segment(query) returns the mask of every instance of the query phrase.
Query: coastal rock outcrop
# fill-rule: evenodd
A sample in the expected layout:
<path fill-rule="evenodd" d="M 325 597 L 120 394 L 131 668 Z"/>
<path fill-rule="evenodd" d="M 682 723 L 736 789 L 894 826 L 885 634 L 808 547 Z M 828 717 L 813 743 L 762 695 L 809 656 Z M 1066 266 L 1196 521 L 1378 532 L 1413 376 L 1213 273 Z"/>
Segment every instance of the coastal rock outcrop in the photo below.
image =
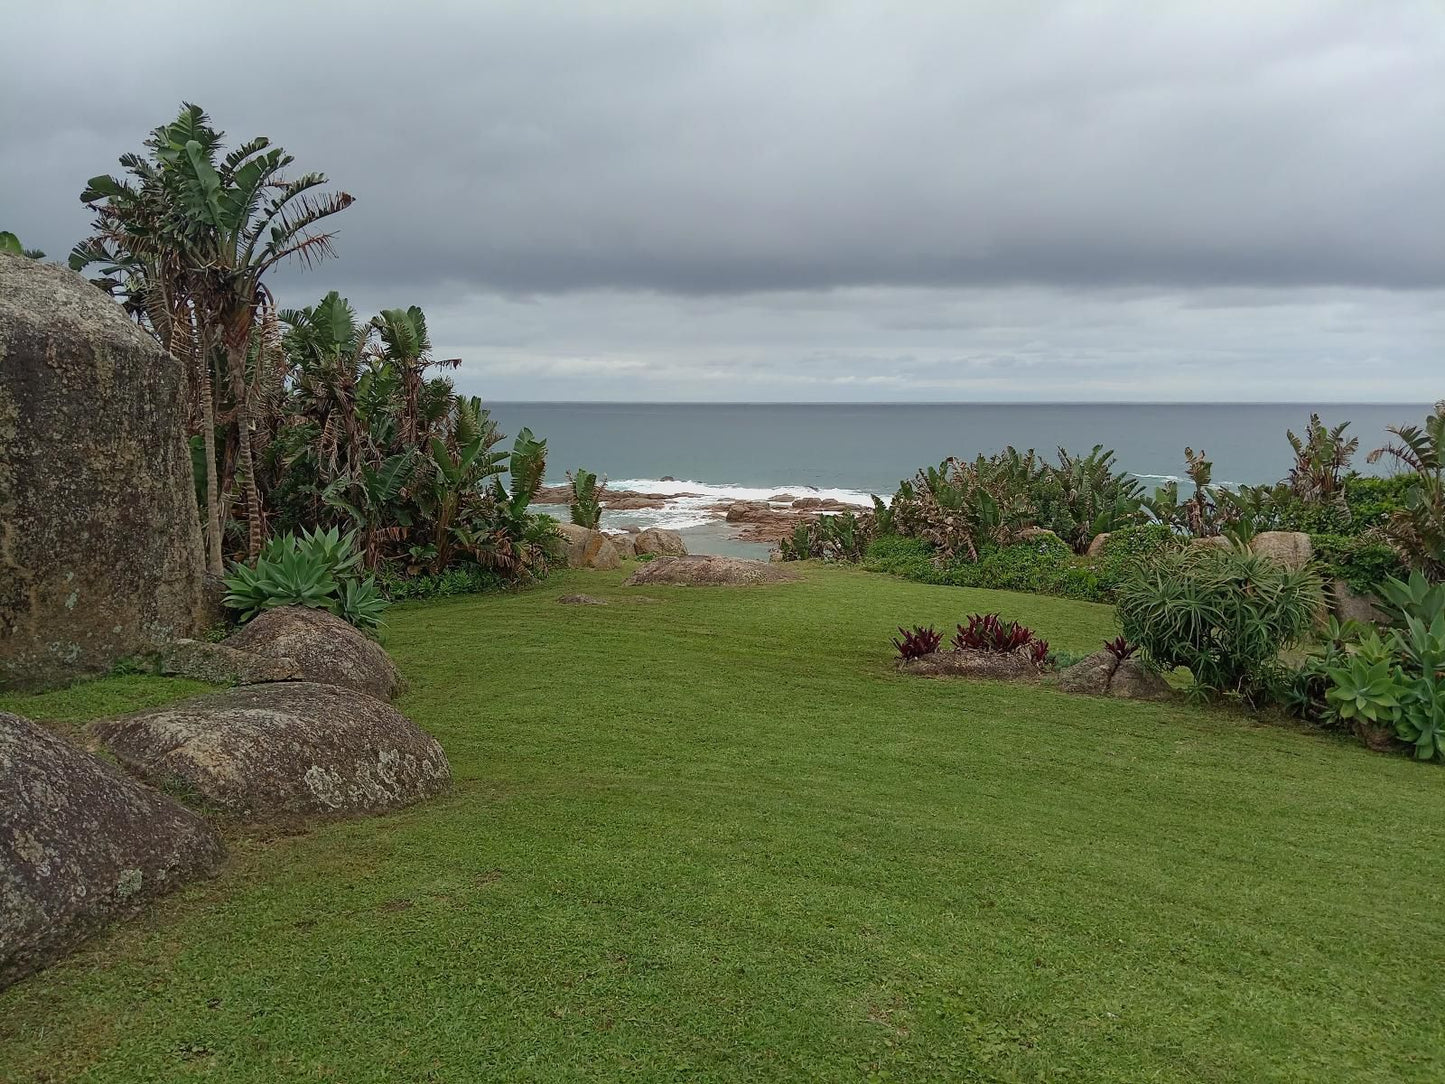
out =
<path fill-rule="evenodd" d="M 323 610 L 293 606 L 264 611 L 223 642 L 225 647 L 274 660 L 286 660 L 296 667 L 296 677 L 302 680 L 351 688 L 386 701 L 404 691 L 405 683 L 400 672 L 383 647 L 346 622 Z"/>
<path fill-rule="evenodd" d="M 716 555 L 659 556 L 640 568 L 623 584 L 627 586 L 666 584 L 697 586 L 755 585 L 798 580 L 798 574 L 790 568 L 764 562 Z"/>
<path fill-rule="evenodd" d="M 1371 595 L 1358 593 L 1344 580 L 1336 580 L 1329 584 L 1327 593 L 1331 610 L 1340 621 L 1353 621 L 1365 624 L 1388 624 L 1389 616 L 1378 604 L 1378 600 Z"/>
<path fill-rule="evenodd" d="M 681 534 L 677 531 L 653 527 L 640 532 L 634 537 L 635 553 L 641 555 L 668 556 L 686 556 L 688 551 Z"/>
<path fill-rule="evenodd" d="M 265 820 L 298 815 L 337 815 L 376 812 L 404 806 L 447 790 L 452 779 L 447 757 L 436 740 L 386 702 L 353 689 L 309 682 L 290 682 L 241 687 L 91 724 L 91 730 L 126 769 L 157 786 L 176 786 L 207 804 L 244 819 Z"/>
<path fill-rule="evenodd" d="M 610 532 L 606 535 L 618 552 L 619 556 L 625 559 L 637 556 L 637 551 L 636 535 L 628 532 Z"/>
<path fill-rule="evenodd" d="M 603 532 L 568 523 L 558 524 L 558 530 L 566 544 L 566 559 L 569 567 L 578 568 L 615 569 L 621 567 L 621 556 L 610 538 Z"/>
<path fill-rule="evenodd" d="M 206 822 L 167 797 L 119 774 L 115 769 L 25 718 L 0 712 L 0 989 L 57 959 L 108 922 L 134 914 L 153 899 L 214 868 L 224 858 L 224 846 Z"/>
<path fill-rule="evenodd" d="M 189 449 L 186 444 L 184 379 L 181 364 L 129 319 L 122 307 L 78 274 L 45 262 L 0 253 L 0 683 L 23 688 L 57 684 L 82 674 L 106 671 L 121 657 L 144 653 L 159 643 L 198 632 L 202 618 L 202 547 Z"/>

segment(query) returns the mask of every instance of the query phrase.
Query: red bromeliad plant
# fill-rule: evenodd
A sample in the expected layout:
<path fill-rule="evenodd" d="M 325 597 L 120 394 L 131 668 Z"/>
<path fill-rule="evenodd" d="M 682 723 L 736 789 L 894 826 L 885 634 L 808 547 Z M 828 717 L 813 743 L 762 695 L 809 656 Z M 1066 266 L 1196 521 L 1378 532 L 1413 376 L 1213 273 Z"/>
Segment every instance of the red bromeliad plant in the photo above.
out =
<path fill-rule="evenodd" d="M 942 635 L 932 627 L 919 626 L 910 631 L 902 627 L 898 630 L 903 637 L 901 641 L 895 637 L 891 642 L 898 652 L 901 659 L 906 660 L 932 654 L 938 650 L 942 641 Z"/>
<path fill-rule="evenodd" d="M 1120 662 L 1124 661 L 1136 653 L 1139 645 L 1131 644 L 1121 635 L 1110 641 L 1105 641 L 1103 647 Z"/>
<path fill-rule="evenodd" d="M 1035 639 L 1029 645 L 1029 658 L 1036 666 L 1043 668 L 1049 663 L 1050 649 L 1048 641 L 1040 639 Z"/>
<path fill-rule="evenodd" d="M 966 626 L 960 625 L 952 643 L 955 650 L 974 650 L 992 653 L 1010 653 L 1035 641 L 1033 630 L 1016 622 L 1002 620 L 998 613 L 969 615 Z"/>

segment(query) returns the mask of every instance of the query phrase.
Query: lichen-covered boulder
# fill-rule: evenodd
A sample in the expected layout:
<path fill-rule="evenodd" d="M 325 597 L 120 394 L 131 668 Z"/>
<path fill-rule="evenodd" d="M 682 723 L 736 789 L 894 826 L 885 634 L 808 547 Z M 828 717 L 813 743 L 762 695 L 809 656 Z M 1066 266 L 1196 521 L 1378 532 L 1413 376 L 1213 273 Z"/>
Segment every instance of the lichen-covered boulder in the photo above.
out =
<path fill-rule="evenodd" d="M 1308 534 L 1303 532 L 1268 531 L 1255 534 L 1248 543 L 1249 550 L 1257 555 L 1267 557 L 1291 571 L 1303 569 L 1309 562 L 1312 556 L 1312 544 Z"/>
<path fill-rule="evenodd" d="M 799 578 L 796 572 L 784 566 L 764 562 L 717 555 L 688 555 L 656 558 L 641 567 L 624 582 L 625 586 L 664 584 L 703 586 L 754 585 L 791 581 Z"/>
<path fill-rule="evenodd" d="M 1372 595 L 1358 593 L 1345 580 L 1335 580 L 1329 586 L 1327 593 L 1330 607 L 1341 622 L 1352 621 L 1364 624 L 1388 624 L 1389 616 L 1378 604 L 1379 600 Z"/>
<path fill-rule="evenodd" d="M 110 921 L 136 913 L 152 899 L 215 867 L 224 858 L 224 847 L 207 823 L 166 796 L 125 777 L 108 765 L 25 718 L 0 712 L 0 989 L 55 960 Z"/>
<path fill-rule="evenodd" d="M 1172 695 L 1172 690 L 1163 676 L 1145 666 L 1141 660 L 1132 656 L 1122 661 L 1110 651 L 1102 649 L 1059 673 L 1055 685 L 1063 692 L 1144 700 L 1168 700 Z"/>
<path fill-rule="evenodd" d="M 569 567 L 577 568 L 616 569 L 621 567 L 621 556 L 610 538 L 603 532 L 568 523 L 557 525 L 566 545 L 566 559 Z"/>
<path fill-rule="evenodd" d="M 124 768 L 154 785 L 170 787 L 241 819 L 261 820 L 310 815 L 342 815 L 385 811 L 441 793 L 450 787 L 451 771 L 444 751 L 436 740 L 387 703 L 353 689 L 307 682 L 249 685 L 91 724 L 91 730 Z"/>
<path fill-rule="evenodd" d="M 190 456 L 185 439 L 185 399 L 182 366 L 128 318 L 121 307 L 85 279 L 56 265 L 0 253 L 0 686 L 41 687 L 110 668 L 121 657 L 144 653 L 161 641 L 197 632 L 202 617 L 202 548 Z"/>
<path fill-rule="evenodd" d="M 303 676 L 301 664 L 290 658 L 256 654 L 219 643 L 182 639 L 163 646 L 157 654 L 156 668 L 161 674 L 218 684 L 253 684 L 278 681 L 302 680 Z"/>
<path fill-rule="evenodd" d="M 301 607 L 285 607 L 264 611 L 223 642 L 226 647 L 267 658 L 289 660 L 300 670 L 295 676 L 302 680 L 353 688 L 382 699 L 391 699 L 405 689 L 405 682 L 391 658 L 380 645 L 346 622 L 323 610 Z"/>
<path fill-rule="evenodd" d="M 635 537 L 634 545 L 637 555 L 672 556 L 684 556 L 689 552 L 679 531 L 653 527 L 642 531 Z"/>

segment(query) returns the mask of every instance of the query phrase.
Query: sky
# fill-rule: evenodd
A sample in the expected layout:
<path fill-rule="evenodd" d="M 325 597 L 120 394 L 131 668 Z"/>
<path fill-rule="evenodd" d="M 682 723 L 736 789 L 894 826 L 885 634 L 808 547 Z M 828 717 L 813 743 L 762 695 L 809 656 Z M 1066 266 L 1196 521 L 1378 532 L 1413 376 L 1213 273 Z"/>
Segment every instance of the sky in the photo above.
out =
<path fill-rule="evenodd" d="M 414 303 L 426 310 L 438 356 L 460 356 L 459 388 L 494 400 L 801 401 L 1434 401 L 1445 392 L 1445 0 L 1051 2 L 729 3 L 250 3 L 244 5 L 8 0 L 0 8 L 0 127 L 0 227 L 59 257 L 87 231 L 79 190 L 192 100 L 235 140 L 263 133 L 357 200 L 336 222 L 338 258 L 307 272 L 289 268 L 275 283 L 283 305 L 304 305 L 337 288 L 364 314 Z"/>

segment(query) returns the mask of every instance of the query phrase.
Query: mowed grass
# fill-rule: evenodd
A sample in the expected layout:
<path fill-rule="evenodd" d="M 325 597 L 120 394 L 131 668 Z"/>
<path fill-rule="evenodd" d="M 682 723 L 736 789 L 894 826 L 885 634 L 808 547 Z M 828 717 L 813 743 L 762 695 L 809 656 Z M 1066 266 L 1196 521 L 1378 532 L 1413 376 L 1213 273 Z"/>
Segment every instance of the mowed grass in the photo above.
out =
<path fill-rule="evenodd" d="M 388 643 L 413 685 L 401 706 L 445 744 L 458 780 L 453 796 L 388 817 L 327 825 L 300 836 L 233 831 L 227 869 L 0 996 L 0 1077 L 6 1080 L 172 1081 L 953 1080 L 976 1081 L 1372 1081 L 1445 1079 L 1444 772 L 1308 732 L 1258 724 L 1236 713 L 1068 697 L 1045 688 L 911 679 L 893 672 L 887 639 L 899 623 L 952 624 L 970 610 L 1003 609 L 1064 647 L 1087 651 L 1114 630 L 1109 608 L 1039 597 L 924 586 L 866 573 L 813 567 L 803 583 L 756 589 L 621 589 L 621 574 L 571 572 L 537 591 L 397 609 Z M 578 589 L 615 600 L 610 607 L 561 607 L 554 599 Z M 49 710 L 74 718 L 62 694 Z"/>

